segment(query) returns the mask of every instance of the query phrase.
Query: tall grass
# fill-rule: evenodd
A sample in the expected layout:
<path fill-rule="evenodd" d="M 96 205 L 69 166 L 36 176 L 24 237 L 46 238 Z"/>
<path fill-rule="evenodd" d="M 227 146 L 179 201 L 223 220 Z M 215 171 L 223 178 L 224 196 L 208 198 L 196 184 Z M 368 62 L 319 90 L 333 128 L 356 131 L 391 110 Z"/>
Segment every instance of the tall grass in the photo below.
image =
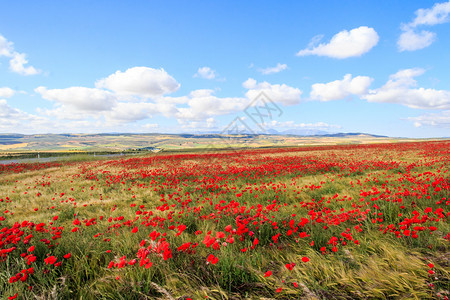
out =
<path fill-rule="evenodd" d="M 18 242 L 13 255 L 0 262 L 0 288 L 3 300 L 16 293 L 25 299 L 212 299 L 432 299 L 447 295 L 449 289 L 448 240 L 443 238 L 449 233 L 448 210 L 441 198 L 448 198 L 448 189 L 438 190 L 429 182 L 440 176 L 420 175 L 427 171 L 437 174 L 448 172 L 448 165 L 430 154 L 437 162 L 433 164 L 419 163 L 417 148 L 401 152 L 355 148 L 350 161 L 345 150 L 283 152 L 246 154 L 250 159 L 240 162 L 241 156 L 224 156 L 220 158 L 222 174 L 211 166 L 205 166 L 205 157 L 186 156 L 171 162 L 172 155 L 147 167 L 141 159 L 132 168 L 125 164 L 126 160 L 94 161 L 85 156 L 74 157 L 63 166 L 25 172 L 0 174 L 0 195 L 3 217 L 0 227 L 8 229 L 25 220 L 37 223 L 44 222 L 47 232 L 30 231 L 34 235 L 29 244 Z M 173 256 L 165 261 L 161 254 L 152 253 L 148 256 L 153 265 L 148 269 L 135 265 L 122 268 L 107 268 L 110 261 L 119 262 L 123 255 L 127 261 L 137 258 L 136 252 L 154 243 L 148 234 L 157 230 L 171 246 Z M 291 165 L 300 157 L 305 157 L 304 161 L 328 161 L 333 167 L 294 169 L 290 172 L 276 167 L 259 176 L 256 167 L 284 157 L 292 157 Z M 208 231 L 214 236 L 230 225 L 235 229 L 244 222 L 247 232 L 235 238 L 234 243 L 225 243 L 225 238 L 220 239 L 220 249 L 215 250 L 202 244 Z M 430 218 L 416 226 L 426 225 L 427 229 L 415 238 L 404 234 L 401 223 L 418 215 Z M 409 169 L 403 166 L 383 170 L 377 163 L 387 152 L 406 163 L 417 162 L 419 166 Z M 8 283 L 10 278 L 30 266 L 34 267 L 34 274 L 25 282 Z M 19 254 L 26 253 L 31 245 L 35 246 L 36 262 L 28 266 Z M 45 264 L 44 259 L 53 254 L 63 263 L 58 267 Z M 198 245 L 189 252 L 177 251 L 178 247 L 189 242 Z M 342 169 L 340 165 L 365 166 L 352 172 Z M 438 208 L 444 208 L 444 217 L 432 222 Z M 206 261 L 210 253 L 219 258 L 216 264 Z M 406 188 L 418 194 L 395 195 Z M 389 224 L 401 234 L 383 231 Z M 178 236 L 176 226 L 185 224 L 186 229 Z M 63 231 L 60 238 L 51 239 L 55 230 Z M 141 170 L 154 171 L 152 176 L 142 176 Z M 245 168 L 245 177 L 233 168 Z M 161 218 L 155 224 L 147 225 L 155 217 Z M 172 173 L 177 170 L 185 172 L 178 177 Z M 337 238 L 335 252 L 330 241 Z M 431 224 L 437 228 L 431 234 L 428 228 Z M 95 222 L 89 227 L 85 223 L 93 218 Z M 155 209 L 167 204 L 168 210 Z M 373 161 L 373 168 L 364 169 L 368 164 Z M 80 225 L 72 224 L 75 219 L 82 221 Z M 314 162 L 300 166 L 315 167 Z M 351 234 L 352 239 L 347 239 L 343 233 Z M 157 170 L 168 170 L 167 176 Z M 291 271 L 285 265 L 294 263 Z M 69 260 L 62 257 L 71 252 Z M 114 175 L 121 179 L 113 183 Z M 77 226 L 79 231 L 71 232 Z M 253 247 L 256 239 L 260 242 Z"/>

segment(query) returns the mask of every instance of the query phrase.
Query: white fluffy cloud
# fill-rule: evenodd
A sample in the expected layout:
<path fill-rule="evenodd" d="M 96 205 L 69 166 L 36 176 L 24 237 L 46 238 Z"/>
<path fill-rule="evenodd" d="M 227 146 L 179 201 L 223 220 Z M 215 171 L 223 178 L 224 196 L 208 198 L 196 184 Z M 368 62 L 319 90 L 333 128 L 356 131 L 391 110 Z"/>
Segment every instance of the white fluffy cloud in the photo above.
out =
<path fill-rule="evenodd" d="M 57 104 L 53 109 L 41 110 L 43 114 L 63 120 L 80 120 L 88 118 L 92 118 L 98 120 L 105 119 L 110 125 L 114 122 L 132 122 L 149 118 L 156 114 L 172 115 L 177 112 L 175 105 L 170 100 L 166 102 L 159 100 L 164 94 L 176 91 L 180 86 L 175 79 L 162 69 L 156 69 L 145 67 L 136 67 L 128 69 L 124 72 L 118 71 L 111 75 L 96 82 L 96 88 L 78 87 L 72 87 L 61 89 L 48 89 L 42 86 L 35 89 L 44 99 L 55 101 Z M 149 98 L 158 103 L 148 103 Z"/>
<path fill-rule="evenodd" d="M 149 123 L 142 126 L 145 129 L 155 129 L 159 128 L 159 124 L 155 123 Z"/>
<path fill-rule="evenodd" d="M 260 93 L 264 92 L 271 101 L 288 105 L 293 105 L 299 103 L 302 92 L 298 89 L 282 84 L 283 85 L 276 84 L 272 85 L 267 82 L 258 83 L 255 79 L 250 78 L 242 84 L 248 90 L 245 97 L 216 97 L 213 90 L 203 89 L 193 91 L 187 96 L 175 98 L 165 97 L 157 100 L 158 107 L 163 115 L 170 117 L 175 117 L 183 126 L 195 128 L 204 127 L 213 128 L 212 117 L 217 116 L 243 112 Z M 171 108 L 165 112 L 160 109 L 163 102 Z M 207 125 L 204 121 L 209 119 L 210 121 Z"/>
<path fill-rule="evenodd" d="M 175 92 L 179 89 L 180 85 L 178 82 L 163 69 L 156 69 L 145 67 L 133 67 L 124 72 L 118 71 L 104 79 L 98 80 L 95 84 L 97 88 L 103 88 L 111 90 L 120 95 L 129 95 L 143 97 L 156 97 Z"/>
<path fill-rule="evenodd" d="M 197 121 L 186 120 L 180 119 L 179 122 L 180 123 L 182 128 L 188 129 L 205 130 L 217 129 L 217 125 L 218 123 L 214 118 L 210 117 L 205 120 Z"/>
<path fill-rule="evenodd" d="M 8 118 L 13 117 L 13 116 L 18 114 L 18 110 L 17 110 L 13 108 L 8 105 L 6 100 L 2 99 L 0 99 L 0 117 L 3 118 Z"/>
<path fill-rule="evenodd" d="M 113 109 L 112 111 L 108 112 L 107 117 L 113 120 L 129 122 L 146 119 L 150 116 L 155 113 L 156 108 L 154 103 L 118 103 Z"/>
<path fill-rule="evenodd" d="M 41 71 L 37 69 L 32 66 L 25 66 L 28 64 L 28 60 L 26 58 L 26 54 L 17 52 L 14 49 L 13 43 L 9 41 L 4 37 L 0 34 L 0 57 L 3 56 L 7 57 L 11 60 L 9 62 L 11 71 L 23 75 L 35 75 L 40 73 Z"/>
<path fill-rule="evenodd" d="M 435 41 L 436 37 L 435 33 L 423 30 L 418 33 L 411 29 L 408 29 L 401 34 L 398 41 L 398 45 L 399 51 L 410 51 L 419 50 L 427 47 L 431 45 Z"/>
<path fill-rule="evenodd" d="M 423 109 L 450 109 L 450 91 L 442 90 L 419 88 L 413 88 L 417 86 L 417 82 L 414 77 L 421 75 L 426 71 L 419 68 L 401 70 L 390 76 L 388 81 L 385 85 L 378 89 L 372 90 L 366 95 L 361 97 L 370 102 L 398 103 L 412 108 Z"/>
<path fill-rule="evenodd" d="M 0 34 L 0 56 L 2 56 L 11 57 L 14 51 L 13 43 L 8 41 L 5 37 Z"/>
<path fill-rule="evenodd" d="M 96 88 L 78 87 L 72 87 L 61 89 L 48 89 L 42 86 L 35 89 L 44 99 L 55 101 L 57 105 L 52 109 L 39 110 L 42 114 L 62 120 L 82 120 L 91 119 L 99 121 L 105 120 L 107 124 L 120 123 L 129 123 L 150 118 L 154 115 L 161 114 L 168 116 L 175 115 L 178 111 L 175 104 L 177 99 L 180 103 L 186 103 L 186 99 L 168 98 L 168 101 L 164 101 L 164 94 L 176 91 L 180 85 L 162 69 L 155 69 L 144 67 L 134 67 L 123 72 L 119 71 L 107 77 L 96 82 Z M 151 103 L 147 102 L 150 97 Z"/>
<path fill-rule="evenodd" d="M 120 102 L 112 108 L 112 110 L 105 113 L 105 116 L 108 121 L 112 122 L 116 121 L 121 122 L 133 122 L 150 118 L 158 114 L 165 114 L 176 113 L 176 109 L 174 105 L 167 105 L 163 103 L 150 103 L 144 102 L 136 103 L 124 102 Z"/>
<path fill-rule="evenodd" d="M 10 70 L 16 73 L 23 75 L 35 75 L 40 73 L 41 71 L 36 69 L 32 66 L 26 66 L 24 65 L 28 64 L 28 60 L 26 58 L 26 54 L 22 53 L 14 53 L 14 54 L 10 61 Z"/>
<path fill-rule="evenodd" d="M 43 108 L 38 108 L 36 109 L 39 114 L 49 118 L 53 120 L 66 120 L 81 122 L 81 121 L 92 117 L 93 114 L 97 115 L 97 120 L 101 115 L 97 112 L 91 112 L 81 111 L 77 110 L 70 106 L 60 104 L 55 107 L 51 109 Z"/>
<path fill-rule="evenodd" d="M 0 87 L 0 98 L 8 98 L 12 97 L 15 93 L 15 91 L 10 88 L 6 87 Z"/>
<path fill-rule="evenodd" d="M 315 55 L 324 56 L 341 59 L 360 56 L 371 50 L 379 41 L 379 37 L 376 31 L 372 28 L 366 26 L 362 26 L 348 31 L 344 30 L 333 36 L 329 43 L 325 44 L 320 44 L 316 46 L 311 45 L 308 49 L 300 50 L 297 54 L 297 56 Z"/>
<path fill-rule="evenodd" d="M 352 95 L 358 95 L 360 96 L 366 94 L 370 85 L 373 80 L 372 78 L 365 76 L 359 76 L 352 78 L 352 74 L 346 74 L 342 80 L 337 80 L 327 83 L 321 83 L 313 84 L 311 94 L 310 92 L 311 99 L 322 101 L 340 100 Z"/>
<path fill-rule="evenodd" d="M 408 118 L 408 120 L 413 121 L 415 127 L 428 126 L 447 128 L 450 128 L 450 110 L 446 110 L 439 113 L 434 113 L 426 114 L 416 117 L 412 117 Z"/>
<path fill-rule="evenodd" d="M 178 108 L 175 117 L 180 120 L 187 120 L 200 121 L 208 118 L 212 116 L 223 115 L 241 111 L 249 104 L 248 98 L 230 97 L 221 98 L 214 95 L 214 91 L 212 90 L 202 89 L 204 90 L 196 90 L 191 92 L 188 97 L 186 103 L 188 107 L 182 107 Z"/>
<path fill-rule="evenodd" d="M 211 80 L 212 79 L 216 78 L 216 71 L 211 69 L 210 67 L 205 67 L 207 66 L 199 68 L 197 72 L 194 76 L 194 77 L 198 77 Z"/>
<path fill-rule="evenodd" d="M 47 127 L 49 123 L 47 119 L 33 115 L 12 107 L 8 104 L 6 100 L 0 98 L 0 131 L 9 132 L 16 132 L 20 129 L 21 132 L 32 132 L 33 128 L 35 130 L 45 125 Z"/>
<path fill-rule="evenodd" d="M 450 21 L 450 1 L 447 2 L 437 3 L 431 8 L 423 9 L 419 9 L 415 12 L 416 18 L 412 21 L 411 26 L 426 25 L 435 25 L 445 23 Z"/>
<path fill-rule="evenodd" d="M 219 97 L 215 95 L 213 90 L 203 89 L 195 90 L 184 96 L 175 97 L 164 94 L 176 91 L 180 85 L 162 69 L 158 70 L 144 67 L 135 67 L 123 72 L 119 71 L 107 77 L 96 82 L 96 88 L 78 87 L 72 87 L 61 89 L 50 89 L 41 86 L 35 89 L 36 93 L 40 94 L 42 98 L 56 102 L 52 109 L 43 109 L 38 111 L 43 115 L 62 121 L 69 120 L 81 126 L 83 121 L 105 124 L 112 128 L 118 124 L 131 123 L 149 118 L 158 115 L 177 119 L 183 126 L 212 128 L 216 125 L 214 117 L 217 116 L 243 112 L 256 96 L 263 92 L 274 102 L 290 105 L 299 103 L 302 92 L 298 89 L 282 84 L 271 84 L 267 82 L 258 83 L 253 79 L 249 79 L 242 85 L 248 89 L 245 97 Z"/>
<path fill-rule="evenodd" d="M 81 87 L 73 87 L 62 89 L 48 89 L 42 86 L 35 89 L 35 92 L 39 93 L 44 99 L 55 101 L 72 109 L 83 112 L 93 112 L 110 110 L 116 105 L 116 96 L 112 93 L 101 89 Z"/>
<path fill-rule="evenodd" d="M 419 9 L 415 12 L 416 16 L 412 22 L 402 25 L 402 33 L 398 39 L 397 44 L 399 51 L 413 51 L 425 48 L 431 45 L 436 39 L 436 34 L 426 30 L 417 31 L 417 26 L 431 26 L 445 23 L 450 21 L 450 0 L 449 2 L 437 3 L 431 8 L 423 9 Z"/>
<path fill-rule="evenodd" d="M 258 70 L 263 74 L 266 75 L 271 74 L 278 73 L 288 68 L 286 64 L 282 64 L 278 63 L 275 67 L 270 67 L 263 69 Z"/>
<path fill-rule="evenodd" d="M 250 78 L 242 84 L 244 88 L 248 89 L 246 95 L 248 99 L 252 100 L 256 98 L 261 92 L 265 93 L 270 100 L 274 102 L 280 103 L 284 105 L 294 105 L 300 103 L 301 99 L 302 92 L 300 89 L 289 86 L 285 84 L 271 84 L 267 82 L 262 82 L 258 83 L 255 79 Z"/>

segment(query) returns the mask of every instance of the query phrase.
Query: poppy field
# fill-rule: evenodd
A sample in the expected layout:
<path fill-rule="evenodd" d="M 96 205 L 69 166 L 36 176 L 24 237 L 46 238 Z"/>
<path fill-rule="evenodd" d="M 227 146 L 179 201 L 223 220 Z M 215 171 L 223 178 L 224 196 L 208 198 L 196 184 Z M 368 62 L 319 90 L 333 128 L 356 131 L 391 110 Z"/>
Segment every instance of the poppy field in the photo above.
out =
<path fill-rule="evenodd" d="M 449 299 L 449 260 L 450 140 L 404 143 L 256 149 L 232 151 L 161 154 L 100 160 L 0 165 L 0 287 L 2 299 L 328 299 Z"/>

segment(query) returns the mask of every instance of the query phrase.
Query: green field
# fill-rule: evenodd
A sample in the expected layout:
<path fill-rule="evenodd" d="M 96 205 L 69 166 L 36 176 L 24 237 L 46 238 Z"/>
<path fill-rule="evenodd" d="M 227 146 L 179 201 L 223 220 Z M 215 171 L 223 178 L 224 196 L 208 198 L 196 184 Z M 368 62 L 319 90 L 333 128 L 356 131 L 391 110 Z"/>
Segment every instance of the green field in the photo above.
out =
<path fill-rule="evenodd" d="M 251 149 L 237 151 L 156 153 L 133 157 L 26 164 L 0 165 L 0 250 L 0 287 L 3 299 L 16 296 L 21 299 L 337 299 L 443 299 L 449 295 L 449 237 L 450 146 L 448 141 L 434 142 Z"/>

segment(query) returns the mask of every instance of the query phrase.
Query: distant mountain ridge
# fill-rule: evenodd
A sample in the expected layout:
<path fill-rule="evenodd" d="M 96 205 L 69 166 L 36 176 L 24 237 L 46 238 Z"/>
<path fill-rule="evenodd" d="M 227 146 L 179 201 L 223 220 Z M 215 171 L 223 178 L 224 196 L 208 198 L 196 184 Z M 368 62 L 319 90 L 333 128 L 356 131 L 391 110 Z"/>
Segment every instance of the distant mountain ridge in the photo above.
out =
<path fill-rule="evenodd" d="M 222 135 L 229 135 L 234 133 L 215 131 L 209 131 L 205 132 L 185 133 L 102 133 L 94 134 L 96 133 L 76 134 L 69 133 L 57 134 L 32 134 L 28 135 L 22 134 L 4 134 L 0 133 L 0 140 L 9 140 L 20 139 L 28 137 L 32 137 L 37 138 L 47 136 L 58 136 L 66 138 L 77 137 L 84 136 L 84 137 L 107 136 L 144 136 L 146 135 L 151 136 L 166 135 L 177 136 L 185 138 L 212 138 L 219 137 Z M 347 133 L 343 132 L 335 133 L 330 133 L 326 131 L 314 129 L 291 129 L 282 131 L 278 131 L 274 129 L 270 129 L 265 132 L 256 132 L 242 131 L 235 134 L 253 136 L 262 135 L 283 135 L 306 136 L 329 137 L 337 137 L 360 136 L 386 138 L 390 136 L 370 134 L 370 133 L 353 132 Z"/>
<path fill-rule="evenodd" d="M 343 132 L 335 133 L 330 133 L 326 131 L 314 129 L 291 129 L 282 131 L 278 131 L 274 129 L 270 129 L 265 132 L 256 132 L 242 131 L 238 133 L 241 135 L 279 135 L 311 137 L 341 137 L 362 136 L 384 138 L 388 138 L 389 136 L 371 134 L 369 133 L 353 132 L 347 133 Z M 232 133 L 213 131 L 206 132 L 188 133 L 177 134 L 186 138 L 193 137 L 198 137 L 202 136 L 206 137 L 219 136 L 222 134 L 230 134 Z"/>
<path fill-rule="evenodd" d="M 379 135 L 364 133 L 337 133 L 333 134 L 324 134 L 319 136 L 326 137 L 340 137 L 357 136 L 361 136 L 376 137 L 383 138 L 387 138 L 390 136 Z"/>

